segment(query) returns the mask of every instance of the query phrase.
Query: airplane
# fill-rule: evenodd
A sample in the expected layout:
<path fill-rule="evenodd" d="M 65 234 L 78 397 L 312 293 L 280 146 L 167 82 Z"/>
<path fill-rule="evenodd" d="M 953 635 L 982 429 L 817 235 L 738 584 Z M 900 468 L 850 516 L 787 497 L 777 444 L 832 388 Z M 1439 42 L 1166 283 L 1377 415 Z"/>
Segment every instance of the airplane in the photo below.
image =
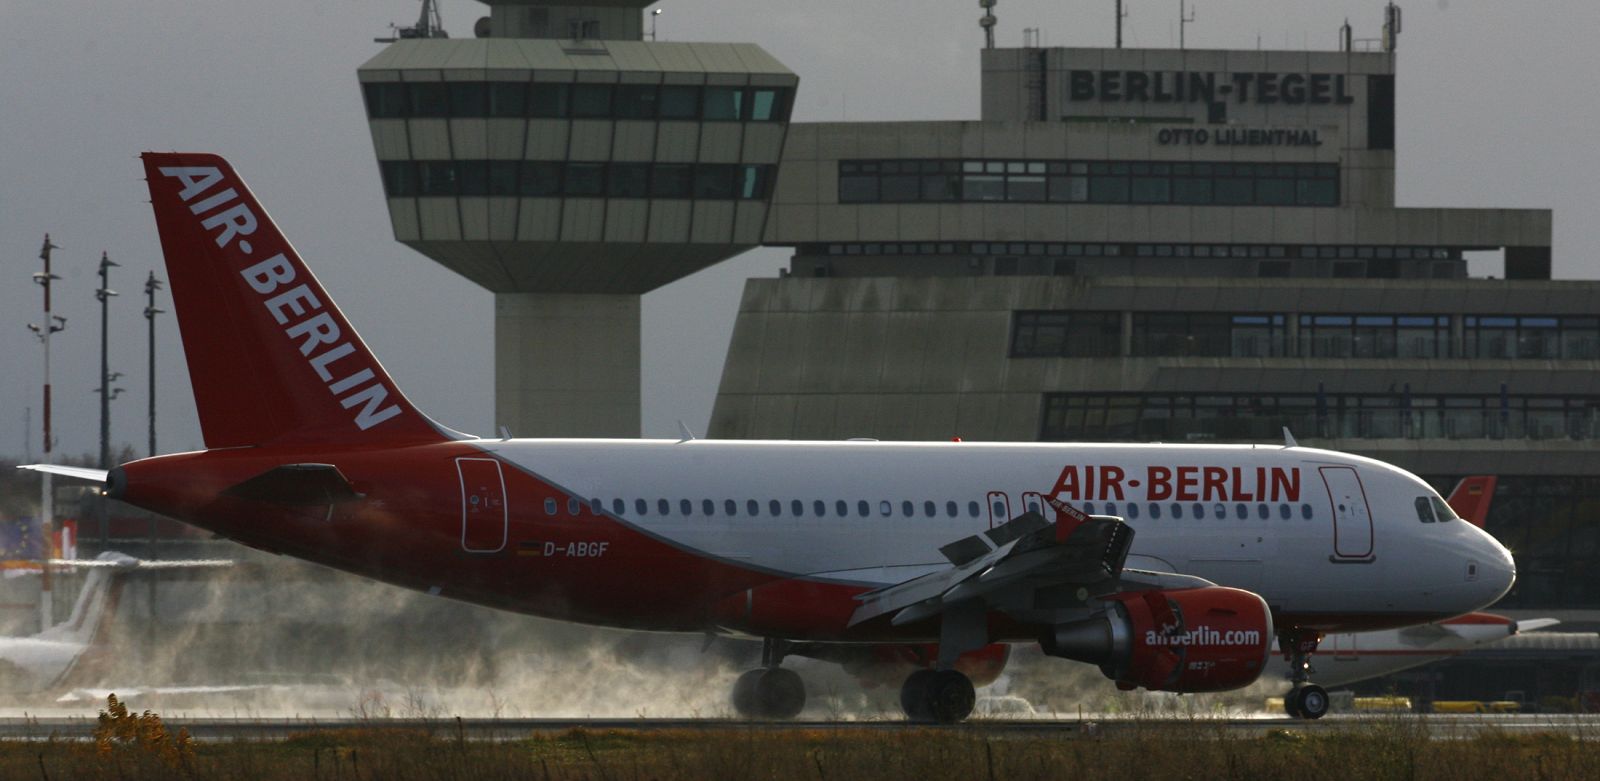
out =
<path fill-rule="evenodd" d="M 901 705 L 913 721 L 959 722 L 971 712 L 976 693 L 959 660 L 995 657 L 995 645 L 1037 642 L 1048 655 L 1097 664 L 1120 687 L 1182 692 L 1233 690 L 1259 678 L 1275 642 L 1292 661 L 1295 711 L 1308 719 L 1327 712 L 1326 690 L 1309 681 L 1309 661 L 1324 633 L 1389 628 L 1446 619 L 1493 604 L 1515 581 L 1513 558 L 1490 535 L 1458 518 L 1439 495 L 1418 477 L 1378 460 L 1300 446 L 1287 434 L 1283 445 L 1090 444 L 854 441 L 825 442 L 680 440 L 485 439 L 455 432 L 426 417 L 405 398 L 228 162 L 210 154 L 145 153 L 144 164 L 206 449 L 129 461 L 104 475 L 107 495 L 266 551 L 289 555 L 435 595 L 537 616 L 639 630 L 736 635 L 763 640 L 762 665 L 738 677 L 732 705 L 744 717 L 790 718 L 805 706 L 804 682 L 781 662 L 787 655 L 871 656 L 884 646 L 936 650 L 901 682 Z"/>
<path fill-rule="evenodd" d="M 51 567 L 59 569 L 90 568 L 69 616 L 65 620 L 30 637 L 0 637 L 0 666 L 8 672 L 7 687 L 15 693 L 43 691 L 61 687 L 81 668 L 93 649 L 104 647 L 106 631 L 118 603 L 124 582 L 123 574 L 136 570 L 232 566 L 232 561 L 220 560 L 151 561 L 142 560 L 109 550 L 91 560 L 51 560 Z"/>
<path fill-rule="evenodd" d="M 1400 628 L 1363 632 L 1330 634 L 1323 640 L 1316 670 L 1319 682 L 1327 686 L 1342 686 L 1403 671 L 1456 656 L 1472 649 L 1559 624 L 1560 620 L 1553 618 L 1515 620 L 1492 613 L 1475 612 L 1437 622 Z M 1274 662 L 1274 672 L 1288 678 L 1288 665 Z"/>

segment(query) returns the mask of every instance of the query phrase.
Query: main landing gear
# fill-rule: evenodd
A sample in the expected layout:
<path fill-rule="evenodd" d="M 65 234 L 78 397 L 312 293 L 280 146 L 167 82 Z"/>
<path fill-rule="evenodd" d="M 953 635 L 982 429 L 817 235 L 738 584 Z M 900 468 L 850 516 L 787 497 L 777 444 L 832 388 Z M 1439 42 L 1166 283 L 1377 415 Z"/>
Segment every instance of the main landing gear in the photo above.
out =
<path fill-rule="evenodd" d="M 975 691 L 971 680 L 964 674 L 954 669 L 925 669 L 914 671 L 905 681 L 901 690 L 901 705 L 908 719 L 915 722 L 933 722 L 943 724 L 953 724 L 965 720 L 973 710 L 975 702 Z"/>
<path fill-rule="evenodd" d="M 1321 718 L 1328 712 L 1329 698 L 1325 688 L 1309 682 L 1310 675 L 1313 671 L 1309 662 L 1310 657 L 1315 651 L 1322 638 L 1322 633 L 1301 631 L 1282 634 L 1278 637 L 1280 649 L 1290 662 L 1290 680 L 1293 688 L 1284 695 L 1284 709 L 1290 717 L 1312 720 Z"/>
<path fill-rule="evenodd" d="M 779 667 L 787 651 L 787 641 L 768 638 L 763 641 L 762 667 L 742 674 L 736 681 L 732 695 L 732 704 L 739 715 L 746 718 L 791 719 L 798 715 L 805 705 L 806 693 L 803 681 L 796 672 Z"/>

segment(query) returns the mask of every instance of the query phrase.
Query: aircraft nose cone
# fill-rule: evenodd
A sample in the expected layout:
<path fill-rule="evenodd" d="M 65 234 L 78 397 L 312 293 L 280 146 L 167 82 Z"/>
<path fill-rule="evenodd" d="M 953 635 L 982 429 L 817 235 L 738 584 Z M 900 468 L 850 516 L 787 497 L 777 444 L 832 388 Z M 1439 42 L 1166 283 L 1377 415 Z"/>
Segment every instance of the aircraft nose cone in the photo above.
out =
<path fill-rule="evenodd" d="M 1467 563 L 1467 580 L 1476 587 L 1483 607 L 1498 600 L 1510 590 L 1516 579 L 1516 566 L 1511 553 L 1489 535 L 1483 533 L 1480 539 Z"/>

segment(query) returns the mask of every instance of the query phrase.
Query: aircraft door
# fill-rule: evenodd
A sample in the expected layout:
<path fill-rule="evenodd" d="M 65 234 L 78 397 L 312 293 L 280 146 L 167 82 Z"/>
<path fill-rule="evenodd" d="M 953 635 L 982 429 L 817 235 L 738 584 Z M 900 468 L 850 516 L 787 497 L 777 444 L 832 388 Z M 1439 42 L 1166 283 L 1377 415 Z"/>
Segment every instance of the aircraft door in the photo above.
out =
<path fill-rule="evenodd" d="M 508 511 L 503 477 L 499 461 L 489 458 L 457 458 L 456 463 L 462 494 L 462 523 L 461 544 L 464 551 L 480 553 L 496 552 L 504 549 L 508 535 Z"/>
<path fill-rule="evenodd" d="M 1334 559 L 1348 561 L 1370 561 L 1373 557 L 1373 528 L 1370 508 L 1357 472 L 1354 468 L 1326 466 L 1318 468 L 1328 493 L 1334 516 Z"/>
<path fill-rule="evenodd" d="M 994 528 L 1011 520 L 1010 503 L 1006 493 L 991 490 L 987 495 L 987 501 L 990 523 L 990 528 Z"/>
<path fill-rule="evenodd" d="M 1336 633 L 1328 636 L 1327 641 L 1331 641 L 1331 648 L 1333 656 L 1336 661 L 1359 661 L 1359 651 L 1357 644 L 1359 635 L 1355 633 Z"/>

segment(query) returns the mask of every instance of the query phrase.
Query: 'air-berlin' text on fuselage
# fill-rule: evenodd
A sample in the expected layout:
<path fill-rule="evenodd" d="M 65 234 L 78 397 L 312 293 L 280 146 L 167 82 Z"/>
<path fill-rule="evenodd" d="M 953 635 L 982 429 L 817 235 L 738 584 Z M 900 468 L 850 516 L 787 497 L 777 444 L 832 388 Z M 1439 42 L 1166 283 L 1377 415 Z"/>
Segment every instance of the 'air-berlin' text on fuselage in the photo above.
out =
<path fill-rule="evenodd" d="M 1143 499 L 1150 501 L 1172 500 L 1179 501 L 1298 502 L 1301 494 L 1301 477 L 1299 468 L 1272 467 L 1172 466 L 1150 466 L 1130 472 L 1122 467 L 1109 465 L 1067 465 L 1063 469 L 1051 495 L 1066 501 L 1124 501 L 1143 494 Z"/>
<path fill-rule="evenodd" d="M 294 262 L 282 251 L 242 269 L 240 274 L 253 291 L 262 296 L 266 309 L 290 340 L 345 410 L 359 406 L 353 421 L 363 431 L 399 414 L 398 404 L 383 405 L 390 393 L 370 366 L 333 368 L 338 361 L 358 353 L 355 346 L 344 336 L 338 322 L 306 282 L 286 288 L 300 275 Z M 226 249 L 232 244 L 243 264 L 258 249 L 243 237 L 254 234 L 259 222 L 255 214 L 231 186 L 190 204 L 225 179 L 216 167 L 160 167 L 162 175 L 177 179 L 183 188 L 178 194 L 206 231 L 216 231 L 214 238 L 218 247 Z M 263 247 L 260 256 L 270 251 Z"/>

